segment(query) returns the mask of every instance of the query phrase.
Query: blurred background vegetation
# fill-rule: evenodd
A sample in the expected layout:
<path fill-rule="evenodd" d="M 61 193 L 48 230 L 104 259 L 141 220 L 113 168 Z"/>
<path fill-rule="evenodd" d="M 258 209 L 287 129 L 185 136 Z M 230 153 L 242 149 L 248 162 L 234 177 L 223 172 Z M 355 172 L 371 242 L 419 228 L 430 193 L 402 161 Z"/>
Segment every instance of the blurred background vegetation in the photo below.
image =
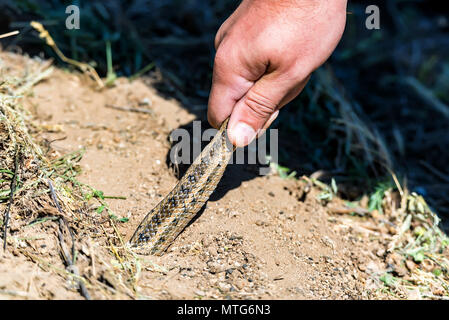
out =
<path fill-rule="evenodd" d="M 401 183 L 412 191 L 424 196 L 431 206 L 443 219 L 446 232 L 449 227 L 449 92 L 449 10 L 445 2 L 417 0 L 390 0 L 386 1 L 349 1 L 346 31 L 340 45 L 327 63 L 314 74 L 304 92 L 281 112 L 273 127 L 279 128 L 280 152 L 280 164 L 301 175 L 320 171 L 324 180 L 335 178 L 341 195 L 350 201 L 367 193 L 373 195 L 391 185 L 391 171 L 397 175 Z M 207 99 L 210 87 L 214 56 L 213 39 L 220 25 L 236 7 L 240 1 L 228 0 L 172 0 L 96 1 L 28 0 L 4 1 L 0 2 L 0 33 L 18 29 L 21 33 L 2 42 L 4 49 L 51 57 L 67 68 L 29 25 L 30 20 L 37 20 L 45 26 L 66 56 L 89 63 L 103 76 L 113 80 L 116 75 L 130 77 L 137 74 L 160 79 L 156 84 L 161 93 L 177 99 L 200 119 L 206 120 Z M 81 12 L 81 30 L 67 30 L 65 7 L 71 4 L 79 5 Z M 365 29 L 366 5 L 375 4 L 380 8 L 381 30 Z"/>

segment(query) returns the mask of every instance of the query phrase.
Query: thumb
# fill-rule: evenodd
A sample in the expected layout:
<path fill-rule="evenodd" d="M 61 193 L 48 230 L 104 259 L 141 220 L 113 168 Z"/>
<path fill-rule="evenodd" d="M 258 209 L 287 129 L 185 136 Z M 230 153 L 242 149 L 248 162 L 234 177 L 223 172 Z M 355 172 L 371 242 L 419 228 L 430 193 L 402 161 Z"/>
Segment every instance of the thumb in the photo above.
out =
<path fill-rule="evenodd" d="M 243 147 L 249 144 L 255 138 L 263 133 L 262 131 L 268 128 L 278 115 L 279 109 L 289 102 L 301 92 L 307 82 L 308 78 L 298 83 L 297 79 L 289 79 L 272 73 L 265 75 L 258 80 L 236 104 L 232 111 L 228 126 L 228 137 L 233 144 L 238 147 Z"/>

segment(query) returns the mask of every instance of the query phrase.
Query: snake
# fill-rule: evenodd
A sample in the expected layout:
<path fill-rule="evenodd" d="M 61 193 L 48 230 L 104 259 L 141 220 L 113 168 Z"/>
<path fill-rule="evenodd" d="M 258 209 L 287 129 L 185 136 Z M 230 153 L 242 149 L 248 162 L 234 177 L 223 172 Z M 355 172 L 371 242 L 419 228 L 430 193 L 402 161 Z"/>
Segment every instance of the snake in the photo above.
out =
<path fill-rule="evenodd" d="M 236 148 L 230 143 L 226 133 L 227 124 L 229 119 L 225 119 L 215 136 L 192 163 L 182 178 L 176 185 L 143 219 L 128 242 L 130 249 L 138 254 L 149 255 L 162 255 L 167 249 L 192 220 L 207 201 L 216 188 L 223 175 L 229 161 Z"/>

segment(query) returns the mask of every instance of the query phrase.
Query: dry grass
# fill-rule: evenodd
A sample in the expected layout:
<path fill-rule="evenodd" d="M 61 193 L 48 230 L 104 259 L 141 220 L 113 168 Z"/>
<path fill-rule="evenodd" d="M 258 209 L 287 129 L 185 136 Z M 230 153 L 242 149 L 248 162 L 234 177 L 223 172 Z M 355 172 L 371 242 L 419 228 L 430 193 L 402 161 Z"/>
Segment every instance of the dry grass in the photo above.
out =
<path fill-rule="evenodd" d="M 440 228 L 440 219 L 429 207 L 423 197 L 412 192 L 400 185 L 396 175 L 392 172 L 392 178 L 396 185 L 385 183 L 380 184 L 375 194 L 372 195 L 370 201 L 343 202 L 340 198 L 336 198 L 338 191 L 335 184 L 329 186 L 313 178 L 302 177 L 310 185 L 315 185 L 323 191 L 317 197 L 325 206 L 330 202 L 329 213 L 341 215 L 348 215 L 364 217 L 363 225 L 358 225 L 357 220 L 350 222 L 351 227 L 377 231 L 385 247 L 385 253 L 383 257 L 386 267 L 382 270 L 372 273 L 371 278 L 382 293 L 386 293 L 397 299 L 449 299 L 449 238 Z"/>
<path fill-rule="evenodd" d="M 83 155 L 83 150 L 57 157 L 51 149 L 45 152 L 41 143 L 36 142 L 32 134 L 43 130 L 33 120 L 33 116 L 21 106 L 22 97 L 31 93 L 33 85 L 46 78 L 51 76 L 52 68 L 49 63 L 42 61 L 34 61 L 23 57 L 24 66 L 22 70 L 10 70 L 10 66 L 1 69 L 10 71 L 1 75 L 0 102 L 0 210 L 5 213 L 12 196 L 7 242 L 3 242 L 7 251 L 18 252 L 37 264 L 44 270 L 51 271 L 62 277 L 85 297 L 110 298 L 124 295 L 136 299 L 135 287 L 140 269 L 140 263 L 137 257 L 126 248 L 124 241 L 116 226 L 117 218 L 108 206 L 107 197 L 100 191 L 78 181 L 77 177 L 81 171 L 78 163 Z M 28 233 L 38 232 L 41 228 L 50 229 L 57 233 L 62 260 L 49 256 L 41 255 L 28 244 Z M 90 266 L 78 266 L 77 262 L 81 255 L 85 255 L 86 260 L 90 260 Z M 19 159 L 16 178 L 13 174 L 14 162 Z M 15 178 L 17 182 L 14 192 L 10 191 L 11 181 Z M 104 214 L 99 214 L 99 207 L 104 209 Z M 90 248 L 88 255 L 82 248 Z M 5 228 L 3 216 L 0 225 Z M 93 201 L 99 202 L 98 206 L 92 205 Z"/>

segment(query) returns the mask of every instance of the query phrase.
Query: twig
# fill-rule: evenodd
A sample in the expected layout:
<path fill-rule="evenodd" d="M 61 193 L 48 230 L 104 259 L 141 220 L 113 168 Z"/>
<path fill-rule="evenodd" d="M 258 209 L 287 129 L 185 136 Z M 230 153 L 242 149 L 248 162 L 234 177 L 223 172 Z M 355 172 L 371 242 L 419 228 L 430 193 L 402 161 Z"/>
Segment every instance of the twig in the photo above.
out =
<path fill-rule="evenodd" d="M 10 189 L 9 201 L 4 217 L 5 215 L 4 222 L 4 238 L 3 249 L 6 250 L 7 240 L 7 232 L 10 215 L 10 211 L 13 203 L 13 198 L 16 187 L 18 169 L 19 167 L 19 161 L 20 153 L 16 145 L 15 150 L 15 155 L 14 172 L 12 178 Z"/>
<path fill-rule="evenodd" d="M 77 67 L 84 73 L 88 74 L 91 78 L 95 80 L 98 85 L 99 89 L 104 88 L 104 84 L 96 71 L 93 67 L 86 63 L 79 62 L 73 59 L 66 57 L 60 50 L 47 30 L 43 26 L 40 22 L 32 21 L 31 26 L 39 32 L 39 37 L 45 39 L 47 45 L 48 45 L 53 49 L 60 59 L 67 63 L 71 64 Z"/>
<path fill-rule="evenodd" d="M 90 295 L 81 279 L 82 278 L 79 274 L 78 268 L 76 267 L 75 254 L 75 238 L 72 229 L 68 225 L 63 216 L 59 217 L 59 223 L 58 236 L 60 243 L 61 248 L 61 252 L 67 267 L 68 271 L 70 271 L 78 277 L 77 283 L 80 289 L 80 292 L 85 299 L 89 300 L 91 299 Z M 64 225 L 65 225 L 71 237 L 72 241 L 71 253 L 72 257 L 71 260 L 69 254 L 66 249 L 64 245 L 64 240 L 63 236 L 62 231 Z M 63 214 L 62 210 L 57 199 L 56 193 L 53 187 L 53 185 L 50 179 L 48 179 L 48 182 L 52 199 L 59 212 Z"/>
<path fill-rule="evenodd" d="M 63 218 L 61 217 L 59 218 L 59 222 L 58 237 L 60 242 L 61 248 L 61 252 L 63 257 L 66 264 L 66 265 L 70 267 L 72 265 L 72 261 L 70 258 L 70 256 L 66 249 L 65 245 L 64 244 L 64 240 L 62 232 L 62 228 L 63 228 L 65 222 Z"/>
<path fill-rule="evenodd" d="M 91 255 L 92 272 L 92 276 L 96 279 L 97 277 L 96 273 L 95 260 L 95 251 L 93 250 L 93 246 L 91 241 L 89 241 L 89 248 Z"/>
<path fill-rule="evenodd" d="M 26 226 L 26 227 L 30 227 L 47 221 L 51 221 L 59 219 L 59 216 L 49 216 L 51 217 L 46 217 L 39 219 L 35 220 Z"/>
<path fill-rule="evenodd" d="M 15 35 L 19 34 L 19 31 L 17 30 L 14 31 L 6 33 L 0 35 L 0 39 Z"/>
<path fill-rule="evenodd" d="M 389 169 L 391 168 L 387 168 L 390 173 L 401 196 L 401 198 L 403 198 L 405 193 L 404 192 L 404 191 L 400 183 L 399 182 L 397 177 L 395 173 L 391 170 Z"/>
<path fill-rule="evenodd" d="M 155 63 L 153 62 L 152 62 L 146 66 L 142 69 L 130 77 L 129 76 L 129 81 L 132 81 L 141 76 L 155 67 Z"/>
<path fill-rule="evenodd" d="M 360 216 L 364 216 L 370 213 L 370 211 L 366 209 L 359 207 L 351 207 L 344 205 L 346 206 L 338 207 L 330 207 L 329 211 L 332 213 L 337 214 L 350 214 L 355 213 Z"/>
<path fill-rule="evenodd" d="M 48 179 L 48 182 L 52 199 L 55 204 L 55 205 L 60 213 L 62 214 L 62 210 L 56 197 L 56 195 L 55 191 L 53 187 L 53 185 L 50 179 Z"/>
<path fill-rule="evenodd" d="M 39 70 L 39 72 L 32 76 L 28 77 L 27 78 L 25 82 L 23 84 L 13 91 L 15 96 L 16 95 L 22 95 L 29 91 L 35 84 L 48 77 L 52 73 L 54 69 L 52 66 L 48 65 L 49 66 L 45 65 Z"/>
<path fill-rule="evenodd" d="M 138 113 L 142 113 L 147 114 L 154 115 L 154 111 L 150 109 L 139 108 L 127 107 L 116 106 L 108 104 L 106 104 L 105 107 L 114 109 L 122 111 L 134 112 Z"/>
<path fill-rule="evenodd" d="M 75 240 L 72 229 L 68 225 L 62 216 L 59 221 L 59 225 L 58 234 L 61 247 L 61 251 L 63 255 L 64 260 L 66 261 L 67 269 L 77 277 L 77 282 L 81 295 L 87 300 L 91 299 L 90 295 L 85 286 L 81 276 L 80 276 L 78 268 L 76 267 L 75 254 Z M 64 246 L 64 241 L 62 233 L 62 229 L 65 223 L 67 229 L 68 229 L 72 239 L 72 257 L 71 259 Z"/>
<path fill-rule="evenodd" d="M 19 291 L 7 290 L 1 289 L 0 292 L 0 294 L 13 296 L 16 297 L 27 298 L 29 297 L 27 292 Z"/>
<path fill-rule="evenodd" d="M 104 199 L 114 199 L 121 200 L 125 200 L 128 198 L 125 196 L 104 196 Z"/>

